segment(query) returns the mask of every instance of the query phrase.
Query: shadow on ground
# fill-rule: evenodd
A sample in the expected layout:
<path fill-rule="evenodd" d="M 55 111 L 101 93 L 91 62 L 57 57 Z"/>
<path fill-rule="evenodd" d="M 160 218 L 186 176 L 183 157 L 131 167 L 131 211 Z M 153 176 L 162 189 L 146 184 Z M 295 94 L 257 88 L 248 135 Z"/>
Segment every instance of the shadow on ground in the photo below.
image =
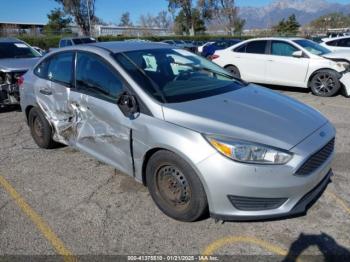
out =
<path fill-rule="evenodd" d="M 350 252 L 347 248 L 342 246 L 338 244 L 334 238 L 324 232 L 319 235 L 310 235 L 301 233 L 298 238 L 291 245 L 287 256 L 283 260 L 283 262 L 306 261 L 324 261 L 328 262 L 333 261 L 350 261 Z M 317 256 L 302 256 L 302 253 L 308 248 L 313 246 L 318 248 L 323 255 Z"/>

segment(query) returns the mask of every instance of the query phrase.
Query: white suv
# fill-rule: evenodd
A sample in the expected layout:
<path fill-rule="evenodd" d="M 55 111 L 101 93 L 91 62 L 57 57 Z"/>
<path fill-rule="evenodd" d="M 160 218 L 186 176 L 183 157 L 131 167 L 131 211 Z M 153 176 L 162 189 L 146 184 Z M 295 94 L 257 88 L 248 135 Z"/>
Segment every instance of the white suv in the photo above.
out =
<path fill-rule="evenodd" d="M 332 52 L 328 49 L 312 41 L 300 38 L 261 38 L 248 40 L 223 50 L 216 51 L 212 58 L 214 62 L 230 71 L 233 75 L 240 77 L 246 81 L 250 82 L 266 84 L 310 88 L 315 95 L 322 96 L 334 96 L 343 86 L 346 95 L 350 96 L 350 52 Z"/>
<path fill-rule="evenodd" d="M 340 50 L 345 50 L 350 51 L 350 36 L 341 36 L 343 37 L 329 38 L 322 39 L 323 43 L 322 41 L 321 45 L 333 51 Z"/>

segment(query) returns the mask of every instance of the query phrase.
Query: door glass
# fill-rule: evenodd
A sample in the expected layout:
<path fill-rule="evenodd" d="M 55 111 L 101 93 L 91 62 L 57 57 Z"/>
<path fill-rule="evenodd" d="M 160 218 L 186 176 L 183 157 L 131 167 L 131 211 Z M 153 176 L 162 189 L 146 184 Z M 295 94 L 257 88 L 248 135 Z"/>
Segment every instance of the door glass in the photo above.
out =
<path fill-rule="evenodd" d="M 46 59 L 40 63 L 35 69 L 34 71 L 35 75 L 36 75 L 41 78 L 48 78 L 48 68 L 50 60 L 51 59 Z"/>
<path fill-rule="evenodd" d="M 121 94 L 123 89 L 123 85 L 119 78 L 115 74 L 109 65 L 108 65 L 97 56 L 92 54 L 86 53 L 78 53 L 77 61 L 76 76 L 76 82 L 77 88 L 85 91 L 89 93 L 97 95 L 102 98 L 115 99 Z"/>
<path fill-rule="evenodd" d="M 72 83 L 73 75 L 73 68 L 74 54 L 71 52 L 64 52 L 66 53 L 61 53 L 56 55 L 50 59 L 50 62 L 48 68 L 48 77 L 50 80 L 59 82 L 65 84 L 70 84 Z"/>
<path fill-rule="evenodd" d="M 253 42 L 249 42 L 246 47 L 246 53 L 261 54 L 265 54 L 266 50 L 266 47 L 267 41 L 251 41 Z"/>
<path fill-rule="evenodd" d="M 343 39 L 339 40 L 338 45 L 338 46 L 343 47 L 350 47 L 350 38 L 346 38 L 348 39 Z"/>
<path fill-rule="evenodd" d="M 271 47 L 271 54 L 274 55 L 281 56 L 285 56 L 292 57 L 294 52 L 298 51 L 298 49 L 291 45 L 285 42 L 279 41 L 273 41 Z"/>

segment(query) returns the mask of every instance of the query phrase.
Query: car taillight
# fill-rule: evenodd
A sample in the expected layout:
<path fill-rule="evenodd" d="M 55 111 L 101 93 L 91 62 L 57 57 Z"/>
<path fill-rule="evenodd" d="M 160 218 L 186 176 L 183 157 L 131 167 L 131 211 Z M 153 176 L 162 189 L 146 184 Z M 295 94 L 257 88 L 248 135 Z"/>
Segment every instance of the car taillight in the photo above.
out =
<path fill-rule="evenodd" d="M 17 78 L 17 83 L 20 88 L 23 84 L 24 82 L 24 77 L 22 76 L 21 76 Z"/>
<path fill-rule="evenodd" d="M 210 56 L 210 60 L 213 60 L 219 58 L 220 56 L 216 54 L 212 54 L 214 55 Z"/>

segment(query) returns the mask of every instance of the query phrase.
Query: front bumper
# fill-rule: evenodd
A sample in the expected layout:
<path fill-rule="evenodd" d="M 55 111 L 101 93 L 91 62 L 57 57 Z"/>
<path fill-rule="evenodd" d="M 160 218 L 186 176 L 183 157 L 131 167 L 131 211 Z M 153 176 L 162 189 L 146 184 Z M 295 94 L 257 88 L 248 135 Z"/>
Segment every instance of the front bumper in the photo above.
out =
<path fill-rule="evenodd" d="M 306 159 L 308 159 L 322 148 L 335 137 L 335 131 L 332 125 L 328 123 L 308 137 L 290 151 L 294 153 L 293 159 L 286 165 L 275 166 L 261 165 L 250 165 L 235 162 L 217 153 L 196 165 L 201 175 L 203 183 L 206 190 L 210 212 L 212 217 L 225 220 L 255 220 L 268 219 L 280 217 L 290 216 L 305 212 L 310 203 L 322 192 L 328 183 L 331 175 L 331 164 L 334 156 L 334 152 L 316 169 L 311 173 L 307 175 L 296 175 L 297 170 L 302 166 Z M 282 199 L 281 205 L 271 208 L 242 209 L 235 206 L 232 202 L 231 196 L 238 196 L 243 198 L 243 200 L 238 200 L 240 204 L 245 204 L 244 199 L 258 199 L 254 206 L 259 206 L 264 199 Z"/>
<path fill-rule="evenodd" d="M 19 88 L 17 84 L 4 84 L 0 85 L 0 106 L 11 105 L 18 105 L 19 103 Z"/>
<path fill-rule="evenodd" d="M 343 84 L 344 88 L 345 95 L 348 97 L 350 97 L 350 72 L 344 74 L 343 75 L 340 79 L 340 82 Z"/>

